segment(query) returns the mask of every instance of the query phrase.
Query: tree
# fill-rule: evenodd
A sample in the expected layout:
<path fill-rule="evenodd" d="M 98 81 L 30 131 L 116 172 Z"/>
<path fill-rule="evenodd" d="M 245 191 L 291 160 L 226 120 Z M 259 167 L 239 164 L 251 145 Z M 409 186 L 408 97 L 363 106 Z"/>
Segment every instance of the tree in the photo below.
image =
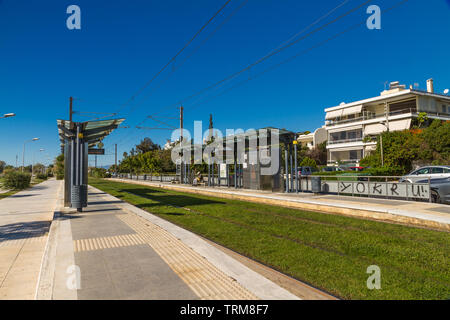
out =
<path fill-rule="evenodd" d="M 384 163 L 385 167 L 400 168 L 404 172 L 411 170 L 413 161 L 418 161 L 431 164 L 450 164 L 450 123 L 435 119 L 429 126 L 418 132 L 413 130 L 382 132 Z M 381 167 L 380 137 L 377 137 L 377 148 L 371 153 L 361 160 L 360 164 L 364 166 Z"/>
<path fill-rule="evenodd" d="M 65 171 L 64 166 L 64 154 L 62 154 L 57 157 L 56 158 L 55 163 L 55 167 L 54 171 L 56 175 L 57 180 L 61 180 L 64 179 L 64 175 Z"/>
<path fill-rule="evenodd" d="M 146 137 L 141 141 L 139 145 L 136 145 L 136 148 L 139 153 L 144 154 L 147 152 L 161 149 L 159 145 L 154 143 L 153 142 L 150 138 Z"/>
<path fill-rule="evenodd" d="M 40 163 L 36 163 L 33 167 L 33 171 L 34 175 L 36 173 L 44 173 L 45 167 L 44 165 Z"/>
<path fill-rule="evenodd" d="M 2 173 L 5 168 L 6 164 L 6 162 L 5 161 L 1 161 L 0 159 L 0 173 Z"/>
<path fill-rule="evenodd" d="M 315 160 L 308 157 L 304 157 L 300 163 L 299 166 L 303 167 L 305 166 L 315 168 L 317 168 L 317 164 Z"/>

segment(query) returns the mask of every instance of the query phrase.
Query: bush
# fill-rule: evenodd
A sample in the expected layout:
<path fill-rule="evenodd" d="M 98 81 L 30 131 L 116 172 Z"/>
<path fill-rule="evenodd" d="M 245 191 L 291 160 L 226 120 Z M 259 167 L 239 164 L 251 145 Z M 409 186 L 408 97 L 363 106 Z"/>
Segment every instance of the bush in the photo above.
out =
<path fill-rule="evenodd" d="M 48 176 L 47 174 L 39 173 L 36 175 L 36 178 L 41 180 L 45 180 L 49 177 Z"/>
<path fill-rule="evenodd" d="M 308 157 L 304 157 L 300 163 L 299 166 L 304 167 L 308 167 L 317 168 L 317 164 L 315 160 Z"/>
<path fill-rule="evenodd" d="M 19 190 L 24 189 L 30 186 L 31 178 L 31 174 L 14 171 L 13 172 L 9 172 L 5 174 L 3 184 L 5 188 Z"/>
<path fill-rule="evenodd" d="M 401 167 L 378 167 L 374 168 L 369 168 L 364 170 L 363 172 L 370 174 L 372 176 L 400 176 L 406 174 L 405 170 Z"/>
<path fill-rule="evenodd" d="M 111 175 L 106 169 L 102 168 L 91 168 L 90 171 L 89 175 L 96 178 L 111 178 Z"/>

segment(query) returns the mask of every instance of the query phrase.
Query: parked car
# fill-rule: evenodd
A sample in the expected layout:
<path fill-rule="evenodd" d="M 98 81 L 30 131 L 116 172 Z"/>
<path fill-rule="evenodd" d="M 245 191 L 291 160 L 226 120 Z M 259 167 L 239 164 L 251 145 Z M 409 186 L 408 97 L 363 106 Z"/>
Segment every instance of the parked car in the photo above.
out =
<path fill-rule="evenodd" d="M 352 171 L 359 171 L 357 172 L 362 171 L 364 170 L 364 167 L 358 166 L 352 166 L 354 167 L 349 167 L 349 170 Z"/>
<path fill-rule="evenodd" d="M 434 179 L 431 179 L 430 182 L 432 201 L 436 203 L 441 203 L 450 204 L 450 178 L 438 178 Z M 428 183 L 428 179 L 424 179 L 422 180 L 418 180 L 417 183 Z"/>
<path fill-rule="evenodd" d="M 312 174 L 313 172 L 317 172 L 318 171 L 317 169 L 312 167 L 305 166 L 303 167 L 299 167 L 298 170 L 299 170 L 298 173 L 299 176 L 308 176 Z"/>
<path fill-rule="evenodd" d="M 332 166 L 326 166 L 321 169 L 322 172 L 332 172 L 339 171 L 343 171 L 345 170 L 340 167 Z"/>
<path fill-rule="evenodd" d="M 442 178 L 450 178 L 450 166 L 426 166 L 418 169 L 414 170 L 408 174 L 400 178 L 399 182 L 407 182 L 411 183 L 416 182 L 420 180 L 431 178 L 431 179 Z"/>

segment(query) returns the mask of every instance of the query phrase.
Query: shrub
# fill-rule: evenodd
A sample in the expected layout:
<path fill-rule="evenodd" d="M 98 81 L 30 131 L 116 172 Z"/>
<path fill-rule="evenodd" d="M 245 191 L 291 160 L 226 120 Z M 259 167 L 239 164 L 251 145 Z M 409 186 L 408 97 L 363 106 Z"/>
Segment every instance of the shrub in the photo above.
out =
<path fill-rule="evenodd" d="M 5 174 L 3 184 L 5 188 L 19 190 L 24 189 L 30 186 L 31 176 L 31 174 L 14 171 Z"/>
<path fill-rule="evenodd" d="M 363 172 L 370 174 L 372 176 L 400 176 L 406 173 L 403 167 L 376 167 L 374 168 L 369 168 L 364 170 Z"/>
<path fill-rule="evenodd" d="M 46 180 L 48 178 L 47 174 L 39 173 L 36 175 L 36 178 L 42 180 Z"/>
<path fill-rule="evenodd" d="M 317 168 L 317 164 L 315 160 L 308 157 L 304 157 L 300 163 L 299 166 L 305 167 L 304 166 L 315 168 Z"/>

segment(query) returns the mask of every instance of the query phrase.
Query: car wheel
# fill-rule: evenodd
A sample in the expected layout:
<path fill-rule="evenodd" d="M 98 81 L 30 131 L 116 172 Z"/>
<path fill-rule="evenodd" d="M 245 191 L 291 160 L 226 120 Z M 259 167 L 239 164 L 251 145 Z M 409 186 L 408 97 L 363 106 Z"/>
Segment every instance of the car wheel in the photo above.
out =
<path fill-rule="evenodd" d="M 439 194 L 435 191 L 431 191 L 432 201 L 434 203 L 441 203 Z"/>

